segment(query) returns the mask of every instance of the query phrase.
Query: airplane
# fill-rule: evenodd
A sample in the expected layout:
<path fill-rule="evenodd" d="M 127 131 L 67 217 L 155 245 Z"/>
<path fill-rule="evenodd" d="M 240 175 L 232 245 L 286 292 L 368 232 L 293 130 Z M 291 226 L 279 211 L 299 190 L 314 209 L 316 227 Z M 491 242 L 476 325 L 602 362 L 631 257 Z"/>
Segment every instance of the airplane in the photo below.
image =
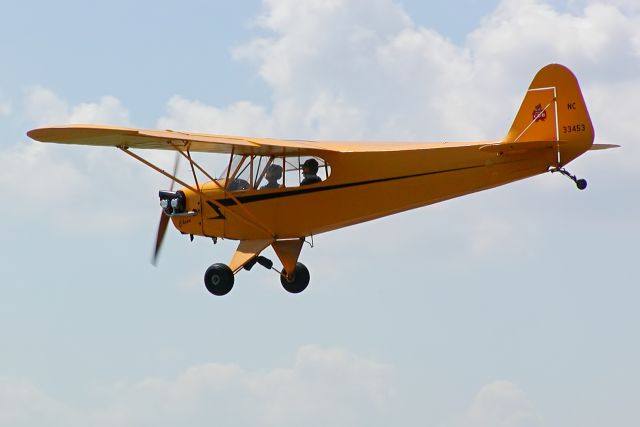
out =
<path fill-rule="evenodd" d="M 169 221 L 184 235 L 212 238 L 215 244 L 219 238 L 240 241 L 229 264 L 213 263 L 204 274 L 205 287 L 212 295 L 223 296 L 233 289 L 236 274 L 257 264 L 276 271 L 285 290 L 296 295 L 306 289 L 310 281 L 310 272 L 298 259 L 305 241 L 313 247 L 313 237 L 319 234 L 502 185 L 548 172 L 568 176 L 581 191 L 587 187 L 587 180 L 578 178 L 565 169 L 566 164 L 588 151 L 619 147 L 611 144 L 594 144 L 594 129 L 576 77 L 568 68 L 558 64 L 550 64 L 541 69 L 534 78 L 506 136 L 499 140 L 473 142 L 390 143 L 289 140 L 140 129 L 95 125 L 63 125 L 33 129 L 26 135 L 39 142 L 114 147 L 171 179 L 171 189 L 158 192 L 162 210 L 153 257 L 155 264 Z M 177 153 L 173 173 L 167 172 L 138 154 L 133 149 L 173 150 Z M 215 177 L 193 159 L 192 153 L 218 153 L 228 156 L 227 168 Z M 187 183 L 177 177 L 178 161 L 185 158 L 190 167 L 193 183 Z M 271 245 L 282 266 L 281 271 L 273 267 L 273 261 L 260 254 Z M 173 191 L 174 182 L 181 185 L 181 189 Z"/>

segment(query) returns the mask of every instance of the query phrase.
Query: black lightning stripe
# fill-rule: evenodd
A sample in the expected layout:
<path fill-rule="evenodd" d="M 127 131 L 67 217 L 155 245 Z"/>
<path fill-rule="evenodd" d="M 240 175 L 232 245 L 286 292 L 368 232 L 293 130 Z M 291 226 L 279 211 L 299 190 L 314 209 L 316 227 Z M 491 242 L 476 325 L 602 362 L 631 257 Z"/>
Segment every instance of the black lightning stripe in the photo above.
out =
<path fill-rule="evenodd" d="M 211 201 L 207 201 L 207 203 L 215 212 L 218 216 L 209 218 L 206 219 L 213 220 L 221 220 L 226 218 L 221 211 L 220 208 Z"/>

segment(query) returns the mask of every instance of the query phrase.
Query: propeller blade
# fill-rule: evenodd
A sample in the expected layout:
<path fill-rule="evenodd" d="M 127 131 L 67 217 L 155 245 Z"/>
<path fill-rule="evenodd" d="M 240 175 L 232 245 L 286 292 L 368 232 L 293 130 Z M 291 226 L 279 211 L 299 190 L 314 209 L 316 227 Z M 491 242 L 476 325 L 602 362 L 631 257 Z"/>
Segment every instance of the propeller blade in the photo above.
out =
<path fill-rule="evenodd" d="M 156 238 L 155 246 L 152 258 L 152 265 L 156 265 L 159 252 L 161 248 L 162 244 L 168 225 L 170 218 L 162 211 L 158 227 Z M 177 174 L 180 157 L 181 157 L 180 153 L 176 152 L 174 163 L 173 174 L 174 178 Z M 169 191 L 173 191 L 175 181 L 171 179 L 170 187 Z"/>
<path fill-rule="evenodd" d="M 176 154 L 174 162 L 173 174 L 171 174 L 175 177 L 177 174 L 178 168 L 181 155 L 179 152 L 176 152 Z M 170 183 L 170 187 L 169 191 L 173 191 L 174 185 L 175 185 L 175 181 L 173 180 L 172 179 Z"/>
<path fill-rule="evenodd" d="M 166 232 L 169 221 L 169 217 L 162 212 L 158 228 L 154 251 L 152 259 L 152 264 L 155 266 L 157 262 L 158 255 Z"/>

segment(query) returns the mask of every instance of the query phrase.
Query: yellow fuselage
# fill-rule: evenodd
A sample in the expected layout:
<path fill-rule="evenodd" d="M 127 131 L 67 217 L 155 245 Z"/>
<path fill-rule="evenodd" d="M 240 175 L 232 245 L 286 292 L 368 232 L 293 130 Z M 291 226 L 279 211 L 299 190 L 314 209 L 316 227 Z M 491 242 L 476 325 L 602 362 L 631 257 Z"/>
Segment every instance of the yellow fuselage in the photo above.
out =
<path fill-rule="evenodd" d="M 413 148 L 389 151 L 345 152 L 318 152 L 332 167 L 332 175 L 323 182 L 314 185 L 268 190 L 249 190 L 230 193 L 211 181 L 201 186 L 203 196 L 184 188 L 187 199 L 187 209 L 198 211 L 198 216 L 173 218 L 174 224 L 182 233 L 232 239 L 262 239 L 271 237 L 270 231 L 279 239 L 301 237 L 317 234 L 501 185 L 546 172 L 550 166 L 557 166 L 557 151 L 550 149 L 510 153 L 506 155 L 479 150 L 485 143 L 438 143 L 417 145 Z"/>

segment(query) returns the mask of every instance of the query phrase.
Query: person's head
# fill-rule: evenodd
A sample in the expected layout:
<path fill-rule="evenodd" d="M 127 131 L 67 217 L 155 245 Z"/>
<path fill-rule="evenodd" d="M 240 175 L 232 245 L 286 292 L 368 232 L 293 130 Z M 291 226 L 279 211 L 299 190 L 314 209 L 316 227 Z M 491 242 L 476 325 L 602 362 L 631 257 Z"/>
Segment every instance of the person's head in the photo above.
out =
<path fill-rule="evenodd" d="M 307 160 L 303 163 L 303 172 L 304 174 L 313 175 L 317 174 L 319 166 L 318 161 L 312 158 Z"/>
<path fill-rule="evenodd" d="M 276 164 L 271 164 L 273 165 L 270 165 L 266 172 L 266 179 L 270 182 L 276 181 L 282 178 L 282 171 L 283 171 L 281 166 Z"/>

